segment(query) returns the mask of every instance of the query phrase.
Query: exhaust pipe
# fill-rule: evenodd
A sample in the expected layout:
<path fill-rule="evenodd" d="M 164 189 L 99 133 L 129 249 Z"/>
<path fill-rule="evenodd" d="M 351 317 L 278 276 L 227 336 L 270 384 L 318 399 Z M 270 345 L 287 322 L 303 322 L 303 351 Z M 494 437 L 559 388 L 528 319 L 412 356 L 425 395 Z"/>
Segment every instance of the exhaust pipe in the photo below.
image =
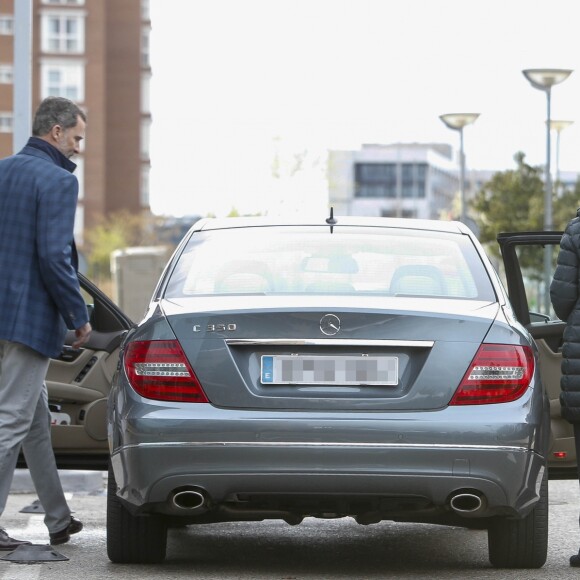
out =
<path fill-rule="evenodd" d="M 475 492 L 458 492 L 450 498 L 450 506 L 458 515 L 472 516 L 480 513 L 484 511 L 487 504 L 484 497 Z"/>
<path fill-rule="evenodd" d="M 185 510 L 192 511 L 204 507 L 206 503 L 206 497 L 202 492 L 190 489 L 174 492 L 172 498 L 172 502 L 174 506 L 181 510 Z"/>

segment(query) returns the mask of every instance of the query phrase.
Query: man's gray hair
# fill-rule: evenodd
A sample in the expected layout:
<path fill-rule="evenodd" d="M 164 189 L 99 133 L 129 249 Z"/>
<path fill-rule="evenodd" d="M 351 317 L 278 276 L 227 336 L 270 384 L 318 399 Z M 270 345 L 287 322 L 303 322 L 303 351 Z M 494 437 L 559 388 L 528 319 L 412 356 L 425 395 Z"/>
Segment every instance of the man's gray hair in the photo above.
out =
<path fill-rule="evenodd" d="M 33 123 L 32 132 L 33 136 L 40 137 L 48 134 L 55 125 L 59 125 L 64 129 L 68 129 L 77 125 L 79 115 L 86 123 L 86 115 L 76 104 L 66 98 L 53 96 L 45 98 L 41 103 L 36 112 Z"/>

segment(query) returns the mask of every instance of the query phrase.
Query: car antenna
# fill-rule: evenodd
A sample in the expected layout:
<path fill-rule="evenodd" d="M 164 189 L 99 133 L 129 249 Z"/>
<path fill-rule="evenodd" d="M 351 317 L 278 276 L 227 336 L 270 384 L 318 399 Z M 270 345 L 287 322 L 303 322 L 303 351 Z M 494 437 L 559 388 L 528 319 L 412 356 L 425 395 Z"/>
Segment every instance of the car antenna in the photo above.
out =
<path fill-rule="evenodd" d="M 330 210 L 330 216 L 325 219 L 326 223 L 330 225 L 330 232 L 332 235 L 334 226 L 337 222 L 337 218 L 334 218 L 333 211 L 333 207 L 331 207 Z"/>

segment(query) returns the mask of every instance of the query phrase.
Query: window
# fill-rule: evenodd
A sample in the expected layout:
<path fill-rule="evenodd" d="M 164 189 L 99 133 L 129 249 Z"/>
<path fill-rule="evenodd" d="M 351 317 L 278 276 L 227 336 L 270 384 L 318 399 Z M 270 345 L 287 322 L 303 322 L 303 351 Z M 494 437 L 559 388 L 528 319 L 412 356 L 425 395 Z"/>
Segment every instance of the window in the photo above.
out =
<path fill-rule="evenodd" d="M 400 195 L 404 198 L 424 198 L 426 194 L 426 183 L 427 165 L 423 163 L 403 163 L 398 166 L 394 163 L 357 163 L 355 167 L 355 197 L 395 198 L 399 195 L 398 188 L 400 184 Z"/>
<path fill-rule="evenodd" d="M 425 198 L 425 180 L 427 164 L 416 164 L 410 163 L 402 165 L 402 197 L 407 198 Z"/>
<path fill-rule="evenodd" d="M 149 49 L 150 45 L 149 30 L 144 28 L 141 33 L 141 66 L 144 68 L 150 68 L 150 53 Z"/>
<path fill-rule="evenodd" d="M 393 163 L 360 163 L 355 165 L 355 197 L 362 197 L 387 198 L 396 198 L 397 166 Z"/>
<path fill-rule="evenodd" d="M 346 225 L 335 229 L 331 237 L 327 227 L 236 228 L 201 232 L 192 235 L 179 258 L 168 283 L 165 297 L 170 299 L 198 295 L 241 294 L 290 295 L 313 294 L 335 294 L 379 296 L 415 295 L 459 299 L 494 300 L 494 293 L 489 277 L 471 240 L 465 235 L 403 228 L 353 227 Z"/>
<path fill-rule="evenodd" d="M 80 205 L 76 208 L 74 227 L 74 237 L 77 245 L 81 247 L 84 243 L 84 236 L 83 238 L 84 230 L 84 207 Z"/>
<path fill-rule="evenodd" d="M 144 72 L 141 76 L 141 114 L 151 114 L 150 103 L 150 88 L 151 72 Z"/>
<path fill-rule="evenodd" d="M 150 4 L 149 0 L 141 0 L 141 14 L 142 20 L 147 21 L 151 20 L 150 19 Z"/>
<path fill-rule="evenodd" d="M 11 133 L 13 130 L 13 113 L 9 112 L 0 112 L 0 133 Z"/>
<path fill-rule="evenodd" d="M 141 206 L 143 208 L 148 208 L 150 203 L 150 169 L 149 165 L 143 164 L 141 168 L 140 200 Z"/>
<path fill-rule="evenodd" d="M 141 123 L 140 144 L 140 149 L 141 159 L 145 160 L 149 160 L 150 156 L 150 119 L 142 119 Z"/>
<path fill-rule="evenodd" d="M 73 174 L 77 177 L 79 184 L 79 188 L 78 199 L 75 218 L 74 229 L 74 236 L 77 244 L 82 246 L 84 242 L 83 234 L 85 225 L 84 220 L 84 203 L 83 201 L 85 196 L 84 179 L 84 160 L 82 156 L 75 156 L 72 160 L 77 166 Z"/>
<path fill-rule="evenodd" d="M 42 64 L 42 83 L 41 93 L 43 98 L 50 96 L 58 96 L 67 98 L 76 102 L 84 102 L 84 67 L 80 64 L 66 64 Z"/>
<path fill-rule="evenodd" d="M 0 84 L 13 84 L 13 66 L 10 64 L 0 64 Z"/>
<path fill-rule="evenodd" d="M 84 5 L 85 0 L 43 0 L 44 5 L 45 4 L 52 5 Z"/>
<path fill-rule="evenodd" d="M 84 158 L 81 156 L 75 156 L 72 160 L 77 166 L 74 172 L 74 174 L 77 178 L 79 185 L 78 201 L 81 202 L 84 198 Z M 81 149 L 83 146 L 84 140 L 81 144 Z"/>
<path fill-rule="evenodd" d="M 56 53 L 72 53 L 76 54 L 84 52 L 84 19 L 82 15 L 68 12 L 56 13 L 51 13 L 53 12 L 42 15 L 42 48 L 43 52 Z"/>
<path fill-rule="evenodd" d="M 14 27 L 14 19 L 12 15 L 1 14 L 0 17 L 0 35 L 13 35 Z"/>
<path fill-rule="evenodd" d="M 362 163 L 356 165 L 356 173 L 357 183 L 365 183 L 370 184 L 396 182 L 396 164 L 392 163 Z"/>

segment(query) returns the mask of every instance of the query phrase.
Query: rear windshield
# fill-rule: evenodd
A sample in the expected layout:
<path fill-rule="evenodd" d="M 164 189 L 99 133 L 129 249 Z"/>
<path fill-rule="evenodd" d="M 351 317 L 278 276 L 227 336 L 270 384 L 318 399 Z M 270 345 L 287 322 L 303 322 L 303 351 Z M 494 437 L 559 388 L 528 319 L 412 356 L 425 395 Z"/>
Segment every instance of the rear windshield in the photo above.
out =
<path fill-rule="evenodd" d="M 493 288 L 477 250 L 467 235 L 417 230 L 369 227 L 335 227 L 333 234 L 328 227 L 286 227 L 239 228 L 197 232 L 193 234 L 181 255 L 167 285 L 165 297 L 170 298 L 207 295 L 344 295 L 423 296 L 459 299 L 496 300 Z"/>

